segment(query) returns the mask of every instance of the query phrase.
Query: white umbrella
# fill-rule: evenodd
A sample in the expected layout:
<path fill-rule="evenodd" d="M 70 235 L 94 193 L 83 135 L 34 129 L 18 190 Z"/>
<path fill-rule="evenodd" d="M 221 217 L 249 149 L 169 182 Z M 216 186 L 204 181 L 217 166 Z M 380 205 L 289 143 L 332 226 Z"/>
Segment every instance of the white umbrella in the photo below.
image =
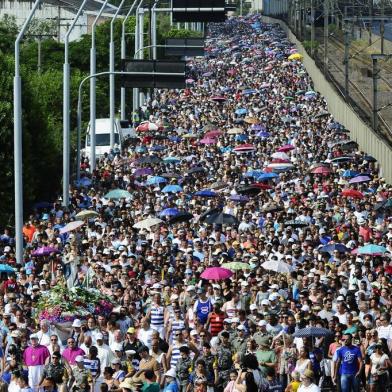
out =
<path fill-rule="evenodd" d="M 276 152 L 272 154 L 271 157 L 275 159 L 279 159 L 286 160 L 290 161 L 290 158 L 286 153 L 282 152 Z"/>
<path fill-rule="evenodd" d="M 70 222 L 62 228 L 60 230 L 60 234 L 62 234 L 75 230 L 80 227 L 84 225 L 85 223 L 84 221 L 76 220 L 78 221 L 74 221 Z"/>
<path fill-rule="evenodd" d="M 292 266 L 282 261 L 271 260 L 267 260 L 261 265 L 264 269 L 272 271 L 279 273 L 288 273 L 292 272 L 293 268 Z"/>
<path fill-rule="evenodd" d="M 153 226 L 157 225 L 163 222 L 161 219 L 155 218 L 147 218 L 147 219 L 140 221 L 133 225 L 133 228 L 140 229 L 148 229 Z"/>

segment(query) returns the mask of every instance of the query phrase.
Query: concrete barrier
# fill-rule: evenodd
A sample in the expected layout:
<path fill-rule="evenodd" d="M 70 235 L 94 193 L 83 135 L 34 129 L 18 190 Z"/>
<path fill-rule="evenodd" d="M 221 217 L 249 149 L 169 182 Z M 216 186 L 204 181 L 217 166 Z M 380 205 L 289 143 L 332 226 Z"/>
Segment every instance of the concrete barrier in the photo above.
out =
<path fill-rule="evenodd" d="M 267 23 L 278 23 L 286 33 L 290 41 L 296 44 L 299 53 L 303 55 L 303 62 L 314 84 L 314 89 L 322 94 L 325 98 L 327 102 L 329 110 L 336 120 L 346 127 L 350 132 L 351 139 L 357 142 L 360 149 L 373 156 L 377 159 L 380 166 L 380 175 L 385 178 L 388 183 L 392 184 L 392 150 L 384 140 L 371 129 L 355 112 L 345 101 L 344 99 L 327 80 L 317 66 L 314 61 L 307 53 L 301 43 L 292 32 L 285 22 L 271 17 L 263 16 L 263 20 Z"/>

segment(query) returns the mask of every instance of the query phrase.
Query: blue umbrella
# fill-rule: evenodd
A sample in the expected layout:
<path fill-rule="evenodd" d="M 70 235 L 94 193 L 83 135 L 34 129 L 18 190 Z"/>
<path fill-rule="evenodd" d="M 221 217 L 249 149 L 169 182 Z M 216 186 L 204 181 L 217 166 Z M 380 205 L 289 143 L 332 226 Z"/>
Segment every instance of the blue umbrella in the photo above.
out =
<path fill-rule="evenodd" d="M 306 328 L 299 329 L 291 336 L 296 337 L 322 337 L 326 336 L 334 334 L 333 333 L 333 332 L 325 328 L 317 327 L 308 327 Z"/>
<path fill-rule="evenodd" d="M 248 111 L 246 110 L 248 109 L 242 108 L 238 108 L 237 110 L 236 108 L 235 114 L 238 115 L 246 115 Z"/>
<path fill-rule="evenodd" d="M 11 266 L 4 264 L 0 264 L 0 274 L 1 272 L 10 273 L 14 273 L 15 271 Z"/>
<path fill-rule="evenodd" d="M 179 210 L 175 208 L 167 208 L 163 210 L 159 213 L 160 218 L 161 217 L 170 216 L 174 216 L 179 214 Z"/>
<path fill-rule="evenodd" d="M 218 194 L 214 192 L 209 189 L 205 189 L 194 193 L 193 195 L 195 196 L 202 197 L 214 197 L 218 196 Z"/>
<path fill-rule="evenodd" d="M 362 247 L 358 248 L 358 254 L 372 255 L 383 254 L 388 251 L 387 250 L 385 247 L 377 245 L 371 244 L 370 244 Z"/>
<path fill-rule="evenodd" d="M 181 159 L 177 157 L 167 157 L 163 159 L 163 162 L 166 163 L 177 163 L 181 162 Z"/>
<path fill-rule="evenodd" d="M 147 148 L 144 146 L 140 146 L 136 147 L 135 151 L 138 153 L 142 153 L 147 152 Z"/>
<path fill-rule="evenodd" d="M 342 175 L 342 177 L 354 177 L 358 175 L 358 172 L 351 170 L 345 170 Z"/>
<path fill-rule="evenodd" d="M 271 136 L 271 134 L 270 133 L 265 131 L 260 131 L 262 132 L 258 132 L 256 135 L 256 136 L 264 138 L 267 138 Z"/>
<path fill-rule="evenodd" d="M 247 89 L 243 90 L 242 94 L 245 95 L 249 95 L 257 93 L 258 92 L 254 89 Z"/>
<path fill-rule="evenodd" d="M 264 173 L 263 171 L 259 170 L 251 170 L 245 173 L 246 178 L 247 177 L 259 177 L 263 175 Z"/>
<path fill-rule="evenodd" d="M 115 199 L 128 198 L 132 198 L 132 196 L 128 191 L 121 189 L 116 189 L 107 193 L 104 197 L 107 199 Z"/>
<path fill-rule="evenodd" d="M 181 138 L 177 136 L 169 136 L 169 137 L 168 139 L 172 142 L 180 142 L 181 140 Z"/>
<path fill-rule="evenodd" d="M 163 193 L 175 193 L 182 192 L 182 187 L 178 185 L 166 185 L 162 190 Z"/>
<path fill-rule="evenodd" d="M 332 253 L 336 250 L 342 253 L 347 253 L 351 251 L 343 244 L 335 243 L 334 244 L 330 244 L 322 247 L 318 250 L 321 252 L 326 253 Z"/>
<path fill-rule="evenodd" d="M 155 176 L 148 178 L 146 182 L 146 185 L 156 185 L 158 184 L 167 182 L 167 179 L 163 177 L 158 176 Z"/>
<path fill-rule="evenodd" d="M 152 146 L 150 149 L 150 151 L 161 151 L 165 150 L 166 147 L 165 146 L 155 145 L 156 146 Z"/>
<path fill-rule="evenodd" d="M 280 176 L 276 173 L 272 173 L 272 172 L 270 173 L 263 173 L 259 176 L 257 178 L 258 181 L 260 181 L 272 179 L 279 177 Z"/>
<path fill-rule="evenodd" d="M 244 141 L 248 140 L 248 135 L 244 134 L 239 134 L 241 135 L 236 135 L 235 140 L 238 141 Z"/>

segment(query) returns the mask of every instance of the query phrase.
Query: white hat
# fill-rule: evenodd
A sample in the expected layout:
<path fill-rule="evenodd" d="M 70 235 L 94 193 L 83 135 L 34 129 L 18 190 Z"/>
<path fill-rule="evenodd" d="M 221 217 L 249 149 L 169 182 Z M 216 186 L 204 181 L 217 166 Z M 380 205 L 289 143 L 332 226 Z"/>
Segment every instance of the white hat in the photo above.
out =
<path fill-rule="evenodd" d="M 270 304 L 269 300 L 265 299 L 263 300 L 262 300 L 261 304 L 264 305 L 269 306 Z"/>
<path fill-rule="evenodd" d="M 271 289 L 275 289 L 278 290 L 279 288 L 280 287 L 276 284 L 274 284 L 270 286 Z"/>
<path fill-rule="evenodd" d="M 75 362 L 84 362 L 84 357 L 81 355 L 79 355 L 75 357 Z"/>
<path fill-rule="evenodd" d="M 191 330 L 190 334 L 191 336 L 195 336 L 199 334 L 198 333 L 196 330 Z"/>
<path fill-rule="evenodd" d="M 241 320 L 237 317 L 235 317 L 231 319 L 231 323 L 239 323 L 240 321 Z"/>
<path fill-rule="evenodd" d="M 188 286 L 186 290 L 187 292 L 194 291 L 195 291 L 195 286 L 193 285 L 189 285 L 191 286 Z"/>
<path fill-rule="evenodd" d="M 112 351 L 120 351 L 120 353 L 123 349 L 123 347 L 121 343 L 113 343 L 111 347 L 112 349 Z"/>
<path fill-rule="evenodd" d="M 264 320 L 261 320 L 258 322 L 258 326 L 266 326 L 267 324 L 268 323 Z"/>
<path fill-rule="evenodd" d="M 215 289 L 220 289 L 221 288 L 219 284 L 212 284 L 212 287 Z"/>
<path fill-rule="evenodd" d="M 82 326 L 81 321 L 82 320 L 76 319 L 75 319 L 72 324 L 72 327 L 80 328 Z"/>
<path fill-rule="evenodd" d="M 253 310 L 259 309 L 258 308 L 256 304 L 251 304 L 250 307 L 251 312 Z"/>
<path fill-rule="evenodd" d="M 46 285 L 47 284 L 46 280 L 40 280 L 39 283 L 41 285 Z"/>
<path fill-rule="evenodd" d="M 160 284 L 158 283 L 154 283 L 156 284 L 153 284 L 152 288 L 156 290 L 160 290 L 162 288 Z"/>
<path fill-rule="evenodd" d="M 242 287 L 247 287 L 249 285 L 248 282 L 244 281 L 242 281 L 241 284 Z"/>
<path fill-rule="evenodd" d="M 337 301 L 345 301 L 345 298 L 342 296 L 338 296 L 337 299 Z"/>
<path fill-rule="evenodd" d="M 169 377 L 176 378 L 176 372 L 174 368 L 170 368 L 164 375 Z"/>
<path fill-rule="evenodd" d="M 96 336 L 96 340 L 103 340 L 103 334 L 101 333 L 97 333 Z"/>
<path fill-rule="evenodd" d="M 237 326 L 237 330 L 245 330 L 245 327 L 241 324 Z"/>
<path fill-rule="evenodd" d="M 30 337 L 30 339 L 39 339 L 37 334 L 31 334 Z"/>
<path fill-rule="evenodd" d="M 303 311 L 308 312 L 310 309 L 308 305 L 303 305 L 301 309 Z"/>
<path fill-rule="evenodd" d="M 225 323 L 231 324 L 232 322 L 233 321 L 229 318 L 226 318 L 223 320 L 224 322 Z"/>

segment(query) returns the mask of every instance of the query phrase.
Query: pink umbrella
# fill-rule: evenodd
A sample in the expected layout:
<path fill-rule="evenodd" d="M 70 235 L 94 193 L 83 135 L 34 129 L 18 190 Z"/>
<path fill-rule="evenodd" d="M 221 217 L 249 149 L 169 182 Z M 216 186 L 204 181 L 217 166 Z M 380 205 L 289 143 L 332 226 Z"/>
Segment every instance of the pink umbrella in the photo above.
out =
<path fill-rule="evenodd" d="M 207 137 L 205 138 L 204 138 L 200 140 L 200 144 L 209 145 L 215 144 L 217 143 L 216 139 L 211 138 Z"/>
<path fill-rule="evenodd" d="M 214 96 L 210 98 L 212 99 L 210 100 L 218 102 L 222 102 L 226 101 L 226 98 L 222 96 Z"/>
<path fill-rule="evenodd" d="M 322 174 L 326 175 L 331 173 L 331 172 L 330 168 L 324 166 L 320 166 L 311 170 L 311 173 L 316 174 Z"/>
<path fill-rule="evenodd" d="M 215 138 L 220 136 L 224 133 L 222 131 L 218 130 L 213 130 L 208 132 L 203 136 L 206 138 Z"/>
<path fill-rule="evenodd" d="M 284 145 L 280 147 L 279 147 L 277 151 L 280 152 L 287 152 L 291 150 L 295 149 L 295 147 L 289 144 L 285 144 L 287 145 Z"/>
<path fill-rule="evenodd" d="M 256 149 L 254 145 L 250 144 L 243 144 L 234 148 L 234 151 L 237 152 L 243 152 L 252 151 Z"/>
<path fill-rule="evenodd" d="M 228 269 L 220 267 L 210 267 L 203 271 L 204 272 L 200 275 L 202 279 L 211 280 L 223 280 L 229 278 L 233 275 L 232 271 Z"/>

